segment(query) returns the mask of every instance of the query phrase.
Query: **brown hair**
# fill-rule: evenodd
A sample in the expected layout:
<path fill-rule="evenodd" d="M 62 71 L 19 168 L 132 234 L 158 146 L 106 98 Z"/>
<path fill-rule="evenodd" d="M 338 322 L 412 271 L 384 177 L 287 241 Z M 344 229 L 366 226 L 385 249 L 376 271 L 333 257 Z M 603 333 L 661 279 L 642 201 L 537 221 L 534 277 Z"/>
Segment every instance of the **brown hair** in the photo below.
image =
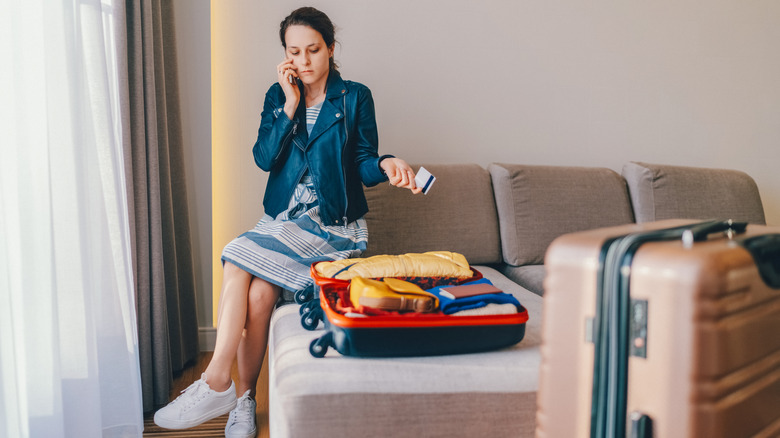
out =
<path fill-rule="evenodd" d="M 320 33 L 325 43 L 329 49 L 334 47 L 336 42 L 335 37 L 335 27 L 332 22 L 326 14 L 313 7 L 302 7 L 290 13 L 280 24 L 280 39 L 283 46 L 286 50 L 286 45 L 285 34 L 288 28 L 293 25 L 300 25 L 307 26 Z M 336 70 L 337 66 L 332 55 L 329 60 L 330 70 Z"/>

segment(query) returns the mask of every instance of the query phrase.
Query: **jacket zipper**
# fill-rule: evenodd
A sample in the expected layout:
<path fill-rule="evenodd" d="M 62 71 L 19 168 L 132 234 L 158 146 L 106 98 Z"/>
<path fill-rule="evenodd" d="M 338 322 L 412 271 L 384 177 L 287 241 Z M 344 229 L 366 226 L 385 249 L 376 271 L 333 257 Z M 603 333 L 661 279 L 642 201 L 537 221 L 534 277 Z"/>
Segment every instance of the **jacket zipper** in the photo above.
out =
<path fill-rule="evenodd" d="M 288 201 L 288 205 L 293 196 L 294 196 L 297 186 L 300 182 L 303 175 L 308 167 L 308 163 L 299 173 L 297 177 L 296 182 L 293 186 L 291 191 L 290 192 L 287 197 Z"/>
<path fill-rule="evenodd" d="M 341 165 L 342 169 L 342 176 L 344 183 L 344 208 L 343 225 L 346 232 L 347 226 L 347 222 L 348 202 L 347 189 L 346 172 L 345 167 L 343 161 L 346 151 L 349 139 L 348 126 L 348 118 L 346 110 L 346 94 L 343 97 L 343 105 L 342 110 L 344 115 L 345 137 L 345 141 L 342 150 L 342 161 Z"/>
<path fill-rule="evenodd" d="M 288 133 L 286 137 L 282 140 L 282 144 L 283 144 L 287 143 L 291 136 L 293 136 L 296 134 L 298 122 L 294 120 L 292 129 L 290 133 Z M 280 157 L 284 149 L 283 147 L 280 147 L 279 151 L 276 157 L 274 157 L 274 163 Z"/>
<path fill-rule="evenodd" d="M 292 190 L 288 192 L 288 196 L 286 197 L 288 205 L 293 196 L 295 192 L 296 187 L 302 176 L 308 166 L 308 163 L 306 167 L 301 171 L 300 171 L 296 181 L 298 182 L 293 186 Z M 294 122 L 292 130 L 285 138 L 284 141 L 285 141 L 292 136 L 296 135 L 297 126 L 297 122 Z M 279 155 L 281 155 L 281 150 L 284 148 L 280 148 L 280 152 Z M 292 144 L 291 147 L 295 147 Z"/>

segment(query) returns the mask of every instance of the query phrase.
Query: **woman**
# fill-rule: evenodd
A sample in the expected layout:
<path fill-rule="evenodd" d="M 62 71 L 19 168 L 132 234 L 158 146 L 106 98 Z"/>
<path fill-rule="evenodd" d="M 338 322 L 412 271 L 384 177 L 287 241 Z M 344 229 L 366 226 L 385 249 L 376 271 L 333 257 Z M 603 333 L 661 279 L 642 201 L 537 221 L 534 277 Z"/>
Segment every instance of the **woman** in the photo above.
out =
<path fill-rule="evenodd" d="M 155 414 L 155 423 L 162 427 L 176 429 L 192 427 L 231 411 L 225 431 L 227 437 L 254 437 L 256 433 L 255 410 L 255 390 L 267 343 L 270 317 L 282 290 L 297 292 L 314 287 L 308 271 L 312 262 L 358 256 L 366 249 L 367 233 L 363 216 L 368 210 L 362 187 L 389 180 L 392 185 L 420 193 L 414 182 L 415 173 L 406 162 L 389 155 L 377 156 L 378 141 L 372 94 L 364 85 L 342 79 L 333 61 L 334 27 L 328 16 L 315 8 L 296 9 L 281 22 L 280 37 L 286 57 L 277 67 L 278 83 L 273 84 L 266 94 L 257 141 L 253 149 L 256 165 L 270 173 L 263 202 L 266 214 L 254 228 L 228 244 L 223 251 L 224 276 L 218 313 L 217 337 L 214 354 L 201 379 L 190 386 L 175 400 Z M 238 398 L 230 373 L 234 358 L 239 365 Z"/>

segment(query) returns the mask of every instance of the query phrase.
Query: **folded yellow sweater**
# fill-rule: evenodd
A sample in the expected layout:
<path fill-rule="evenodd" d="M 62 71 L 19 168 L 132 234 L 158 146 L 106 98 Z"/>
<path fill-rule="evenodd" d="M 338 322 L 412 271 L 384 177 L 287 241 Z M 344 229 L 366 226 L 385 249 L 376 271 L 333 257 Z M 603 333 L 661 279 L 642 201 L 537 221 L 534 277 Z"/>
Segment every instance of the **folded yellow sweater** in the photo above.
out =
<path fill-rule="evenodd" d="M 353 306 L 360 309 L 364 306 L 382 310 L 397 311 L 410 311 L 422 313 L 436 311 L 439 306 L 439 301 L 437 296 L 410 282 L 388 277 L 382 281 L 369 279 L 361 277 L 354 277 L 350 284 L 350 300 Z"/>
<path fill-rule="evenodd" d="M 344 280 L 359 276 L 366 278 L 397 277 L 446 277 L 467 278 L 473 276 L 467 260 L 462 254 L 446 251 L 432 251 L 423 253 L 411 253 L 399 255 L 379 255 L 366 258 L 357 258 L 318 263 L 315 268 L 319 275 L 325 278 L 332 278 Z"/>

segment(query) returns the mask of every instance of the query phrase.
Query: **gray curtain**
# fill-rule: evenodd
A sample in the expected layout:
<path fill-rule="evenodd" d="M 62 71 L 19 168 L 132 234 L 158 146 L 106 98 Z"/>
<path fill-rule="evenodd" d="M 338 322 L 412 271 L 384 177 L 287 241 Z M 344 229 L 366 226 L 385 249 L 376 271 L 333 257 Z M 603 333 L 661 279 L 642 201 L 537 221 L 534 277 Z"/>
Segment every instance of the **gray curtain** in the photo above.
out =
<path fill-rule="evenodd" d="M 117 38 L 123 131 L 123 146 L 126 175 L 138 317 L 139 347 L 144 413 L 168 403 L 173 374 L 198 356 L 198 330 L 184 169 L 177 80 L 175 47 L 171 0 L 126 0 L 124 10 L 116 10 Z"/>

